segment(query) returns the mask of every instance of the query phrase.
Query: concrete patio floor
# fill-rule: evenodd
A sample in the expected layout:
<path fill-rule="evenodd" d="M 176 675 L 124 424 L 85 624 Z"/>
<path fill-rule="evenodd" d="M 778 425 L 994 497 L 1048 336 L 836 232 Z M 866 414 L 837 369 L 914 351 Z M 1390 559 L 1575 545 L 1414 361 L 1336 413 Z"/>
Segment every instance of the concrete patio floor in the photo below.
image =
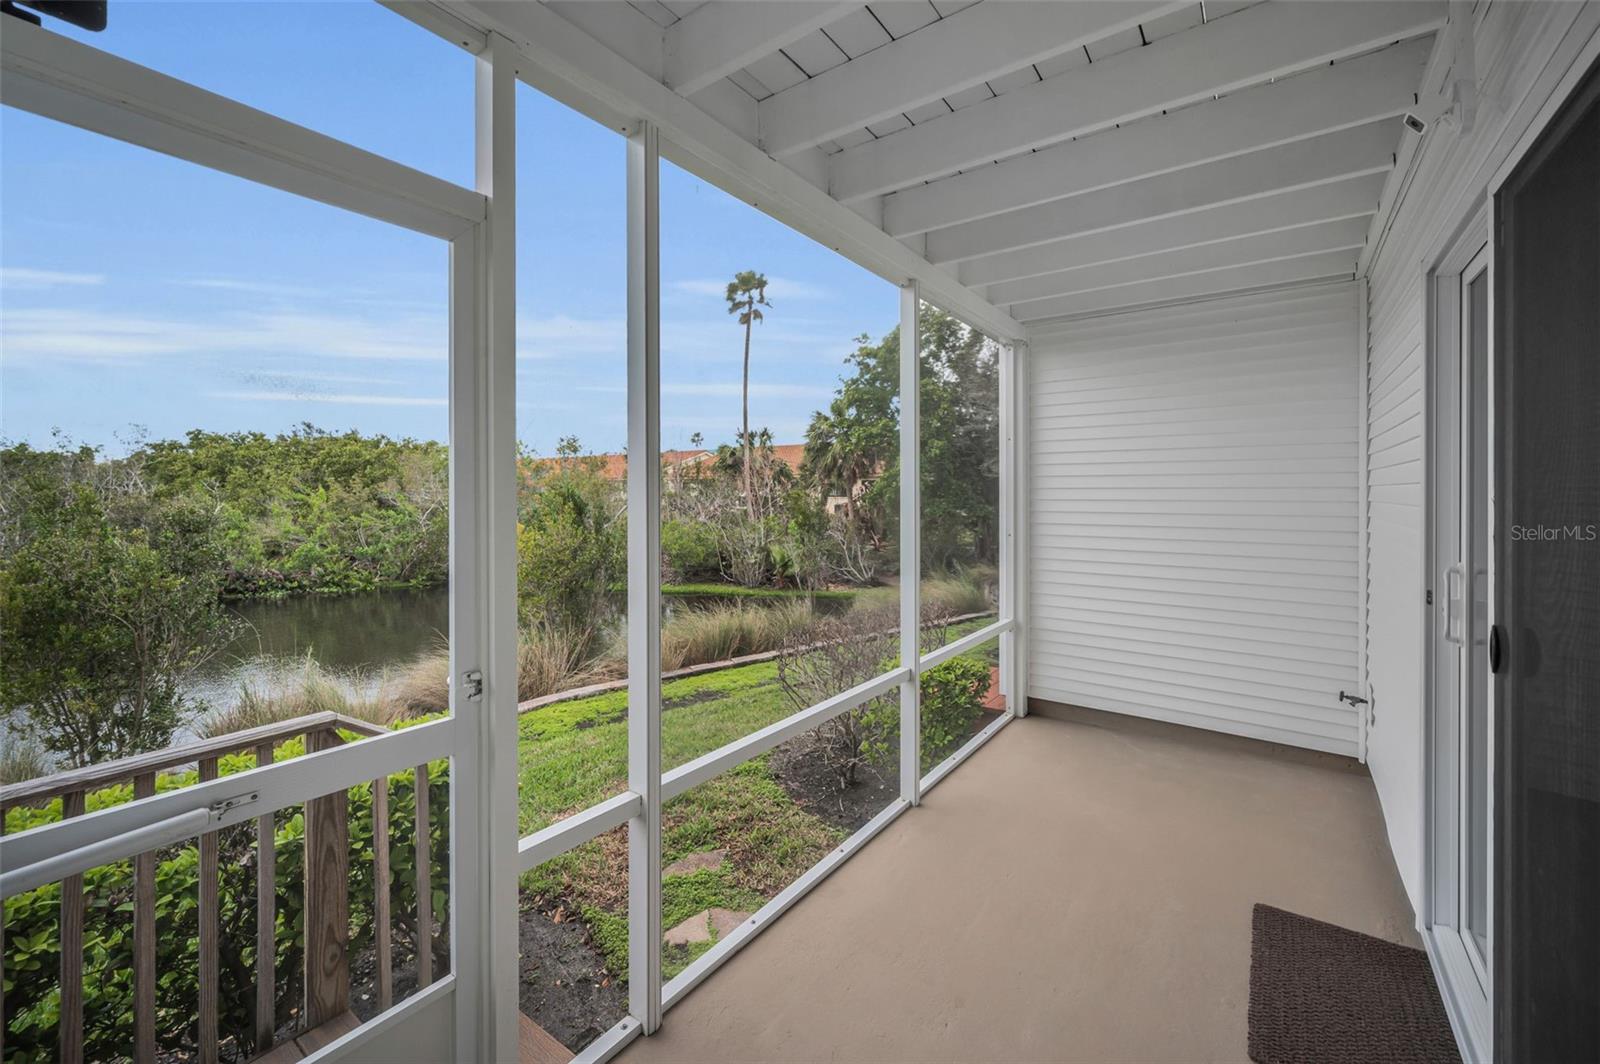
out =
<path fill-rule="evenodd" d="M 656 1036 L 635 1041 L 620 1058 L 632 1064 L 660 1061 L 1245 1061 L 1251 906 L 1260 901 L 1412 946 L 1421 944 L 1384 835 L 1376 794 L 1365 769 L 1346 759 L 1113 715 L 1066 709 L 1061 720 L 1034 715 L 1010 725 L 863 850 L 673 1009 Z"/>

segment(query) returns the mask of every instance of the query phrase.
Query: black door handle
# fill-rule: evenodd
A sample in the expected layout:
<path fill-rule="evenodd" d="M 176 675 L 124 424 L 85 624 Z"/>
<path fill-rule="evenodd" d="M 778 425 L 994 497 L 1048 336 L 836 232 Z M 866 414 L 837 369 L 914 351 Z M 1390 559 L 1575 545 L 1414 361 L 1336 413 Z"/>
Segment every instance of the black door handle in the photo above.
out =
<path fill-rule="evenodd" d="M 1501 628 L 1497 625 L 1491 625 L 1488 637 L 1488 662 L 1491 674 L 1497 674 L 1500 670 L 1503 654 Z"/>

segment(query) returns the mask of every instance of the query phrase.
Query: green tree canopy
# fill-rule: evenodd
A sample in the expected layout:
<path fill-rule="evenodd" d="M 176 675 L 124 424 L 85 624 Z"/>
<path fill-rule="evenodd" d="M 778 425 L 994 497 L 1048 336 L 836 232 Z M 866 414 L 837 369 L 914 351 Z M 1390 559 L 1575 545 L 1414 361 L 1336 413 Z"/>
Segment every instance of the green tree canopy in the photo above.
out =
<path fill-rule="evenodd" d="M 84 765 L 168 745 L 177 728 L 201 709 L 185 692 L 193 672 L 232 639 L 235 623 L 220 601 L 224 551 L 216 502 L 203 491 L 154 493 L 140 458 L 100 463 L 90 448 L 43 453 L 20 444 L 0 451 L 0 541 L 0 710 L 26 735 L 73 764 Z"/>

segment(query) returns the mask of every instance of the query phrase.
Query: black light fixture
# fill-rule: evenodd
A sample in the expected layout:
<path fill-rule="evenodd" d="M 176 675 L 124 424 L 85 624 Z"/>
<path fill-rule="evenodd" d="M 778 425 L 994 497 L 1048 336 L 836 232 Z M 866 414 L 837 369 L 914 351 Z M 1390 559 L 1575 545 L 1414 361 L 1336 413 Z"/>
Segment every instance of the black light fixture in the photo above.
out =
<path fill-rule="evenodd" d="M 42 20 L 34 12 L 56 18 L 86 30 L 97 32 L 106 29 L 108 0 L 0 0 L 0 11 L 40 26 Z"/>

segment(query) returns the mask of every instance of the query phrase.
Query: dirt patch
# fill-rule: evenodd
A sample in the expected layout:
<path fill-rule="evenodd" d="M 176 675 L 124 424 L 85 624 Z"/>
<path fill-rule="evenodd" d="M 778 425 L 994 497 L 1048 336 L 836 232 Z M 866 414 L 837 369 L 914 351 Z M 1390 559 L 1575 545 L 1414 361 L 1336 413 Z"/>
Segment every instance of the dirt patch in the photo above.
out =
<path fill-rule="evenodd" d="M 853 833 L 884 809 L 899 793 L 898 765 L 881 768 L 862 766 L 853 785 L 841 790 L 835 771 L 827 764 L 815 733 L 806 733 L 775 747 L 769 756 L 769 768 L 774 778 L 796 802 L 809 813 L 849 833 Z"/>
<path fill-rule="evenodd" d="M 350 965 L 351 979 L 350 1008 L 362 1022 L 368 1022 L 380 1013 L 377 985 L 377 954 L 375 948 L 369 947 L 352 955 Z M 395 1004 L 410 996 L 417 988 L 416 956 L 408 941 L 395 941 L 392 947 L 392 999 Z M 435 956 L 434 973 L 435 980 L 448 971 L 448 965 L 441 968 Z"/>
<path fill-rule="evenodd" d="M 592 943 L 587 925 L 578 917 L 568 914 L 559 923 L 549 914 L 531 906 L 520 913 L 519 1005 L 522 1012 L 575 1053 L 626 1016 L 628 1004 L 625 986 L 606 970 L 603 955 Z"/>
<path fill-rule="evenodd" d="M 575 1053 L 627 1015 L 627 989 L 606 970 L 603 956 L 592 944 L 587 926 L 580 918 L 568 916 L 559 924 L 549 915 L 536 909 L 524 909 L 520 916 L 519 1009 Z"/>
<path fill-rule="evenodd" d="M 776 780 L 796 802 L 812 814 L 849 833 L 856 831 L 884 809 L 899 793 L 898 762 L 879 767 L 864 766 L 857 771 L 856 783 L 841 791 L 836 775 L 825 759 L 816 733 L 812 731 L 781 744 L 769 754 L 769 768 Z M 995 719 L 994 712 L 978 713 L 967 732 L 939 753 L 935 763 L 952 753 Z"/>

